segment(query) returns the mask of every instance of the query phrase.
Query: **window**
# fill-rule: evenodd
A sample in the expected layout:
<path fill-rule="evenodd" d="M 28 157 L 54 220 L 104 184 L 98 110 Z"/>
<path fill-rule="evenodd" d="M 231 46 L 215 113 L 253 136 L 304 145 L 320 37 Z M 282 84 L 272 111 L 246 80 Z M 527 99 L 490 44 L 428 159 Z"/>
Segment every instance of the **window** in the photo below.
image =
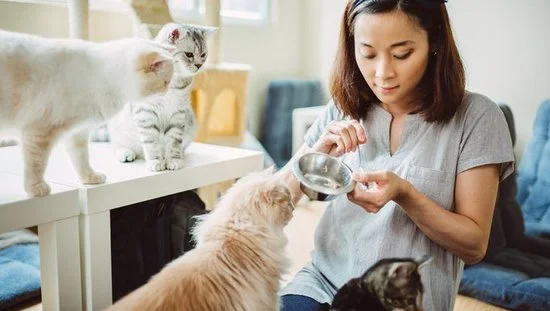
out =
<path fill-rule="evenodd" d="M 269 17 L 270 0 L 221 0 L 221 11 L 220 13 L 224 21 L 236 22 L 240 21 L 257 22 L 265 22 L 269 20 L 268 15 Z M 168 0 L 169 5 L 175 17 L 192 18 L 199 19 L 204 13 L 206 0 Z"/>
<path fill-rule="evenodd" d="M 221 0 L 221 14 L 223 22 L 238 23 L 264 23 L 269 21 L 269 13 L 271 5 L 271 0 Z M 172 12 L 172 16 L 179 21 L 199 21 L 204 14 L 207 0 L 166 0 Z M 97 9 L 111 11 L 125 11 L 125 0 L 88 0 L 91 9 Z M 9 0 L 7 1 L 34 3 L 57 5 L 67 5 L 69 0 Z"/>
<path fill-rule="evenodd" d="M 123 2 L 125 0 L 88 0 L 90 10 L 110 11 L 125 12 L 127 11 L 126 8 L 127 5 Z M 6 1 L 26 3 L 37 4 L 42 4 L 56 6 L 61 6 L 66 7 L 71 0 L 0 0 L 1 1 Z"/>

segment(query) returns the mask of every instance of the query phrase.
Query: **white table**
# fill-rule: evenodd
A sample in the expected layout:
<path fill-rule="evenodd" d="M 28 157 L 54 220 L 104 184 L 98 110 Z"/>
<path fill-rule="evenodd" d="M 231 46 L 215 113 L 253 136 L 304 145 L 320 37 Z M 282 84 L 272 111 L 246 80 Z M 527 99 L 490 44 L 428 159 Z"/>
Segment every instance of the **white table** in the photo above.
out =
<path fill-rule="evenodd" d="M 40 198 L 28 198 L 23 189 L 23 180 L 22 176 L 6 173 L 0 173 L 0 233 L 21 229 L 33 226 L 38 226 L 40 258 L 42 305 L 44 310 L 82 310 L 82 304 L 80 264 L 79 229 L 78 218 L 80 213 L 78 189 L 62 185 L 51 183 L 52 193 L 48 196 Z M 5 156 L 0 147 L 0 159 L 4 160 Z"/>
<path fill-rule="evenodd" d="M 261 152 L 206 144 L 192 143 L 184 153 L 185 167 L 178 171 L 148 172 L 142 159 L 132 163 L 119 163 L 111 146 L 103 143 L 92 143 L 90 149 L 91 166 L 95 169 L 107 175 L 107 182 L 101 185 L 91 186 L 81 185 L 71 167 L 68 158 L 60 147 L 54 148 L 46 172 L 46 180 L 80 189 L 80 239 L 83 283 L 82 287 L 85 310 L 100 310 L 112 304 L 111 252 L 110 237 L 110 210 L 135 203 L 237 178 L 250 172 L 262 170 L 263 164 L 263 156 Z M 23 174 L 23 164 L 21 160 L 19 147 L 0 148 L 0 171 L 19 175 Z"/>

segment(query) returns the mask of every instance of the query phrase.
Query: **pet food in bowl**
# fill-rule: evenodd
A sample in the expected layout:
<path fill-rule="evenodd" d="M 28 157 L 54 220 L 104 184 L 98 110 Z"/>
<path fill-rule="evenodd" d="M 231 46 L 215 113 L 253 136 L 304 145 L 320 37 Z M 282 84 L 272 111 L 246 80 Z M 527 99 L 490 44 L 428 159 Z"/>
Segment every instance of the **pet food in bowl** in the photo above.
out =
<path fill-rule="evenodd" d="M 293 173 L 299 181 L 301 190 L 312 200 L 327 201 L 334 199 L 336 196 L 350 192 L 354 189 L 356 183 L 352 178 L 352 170 L 342 161 L 337 158 L 321 153 L 307 153 L 299 157 L 293 164 Z"/>

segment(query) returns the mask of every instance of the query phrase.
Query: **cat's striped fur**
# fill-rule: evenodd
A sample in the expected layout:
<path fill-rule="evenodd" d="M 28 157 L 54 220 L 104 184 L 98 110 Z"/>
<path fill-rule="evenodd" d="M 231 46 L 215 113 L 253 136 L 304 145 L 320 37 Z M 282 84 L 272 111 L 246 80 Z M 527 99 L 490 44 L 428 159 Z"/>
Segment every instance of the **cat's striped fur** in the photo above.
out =
<path fill-rule="evenodd" d="M 159 42 L 175 45 L 176 49 L 173 53 L 175 61 L 175 73 L 166 94 L 154 96 L 142 101 L 132 103 L 120 114 L 109 123 L 109 134 L 112 142 L 117 148 L 117 156 L 121 162 L 132 162 L 138 157 L 145 158 L 148 169 L 153 171 L 170 170 L 176 170 L 183 167 L 183 152 L 194 138 L 197 127 L 196 117 L 192 109 L 190 95 L 192 78 L 202 66 L 206 60 L 207 54 L 207 47 L 206 40 L 214 28 L 193 25 L 177 24 L 172 23 L 164 26 L 155 39 Z"/>
<path fill-rule="evenodd" d="M 330 311 L 355 311 L 362 310 L 381 311 L 392 310 L 415 311 L 422 311 L 423 286 L 421 282 L 421 277 L 418 270 L 424 265 L 431 260 L 431 255 L 425 255 L 418 259 L 408 258 L 390 258 L 382 259 L 375 264 L 370 268 L 360 277 L 351 279 L 338 290 L 330 307 Z"/>

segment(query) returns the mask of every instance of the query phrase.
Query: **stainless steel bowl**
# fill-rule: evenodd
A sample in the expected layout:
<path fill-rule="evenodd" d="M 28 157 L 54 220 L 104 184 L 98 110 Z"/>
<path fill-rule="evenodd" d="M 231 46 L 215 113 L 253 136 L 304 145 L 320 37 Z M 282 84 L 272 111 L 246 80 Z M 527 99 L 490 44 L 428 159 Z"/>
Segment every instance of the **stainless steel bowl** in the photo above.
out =
<path fill-rule="evenodd" d="M 337 195 L 345 194 L 352 191 L 355 187 L 356 182 L 352 178 L 352 170 L 342 161 L 337 158 L 321 153 L 306 153 L 298 158 L 293 164 L 293 173 L 299 181 L 301 190 L 312 200 L 327 201 L 334 199 Z"/>

